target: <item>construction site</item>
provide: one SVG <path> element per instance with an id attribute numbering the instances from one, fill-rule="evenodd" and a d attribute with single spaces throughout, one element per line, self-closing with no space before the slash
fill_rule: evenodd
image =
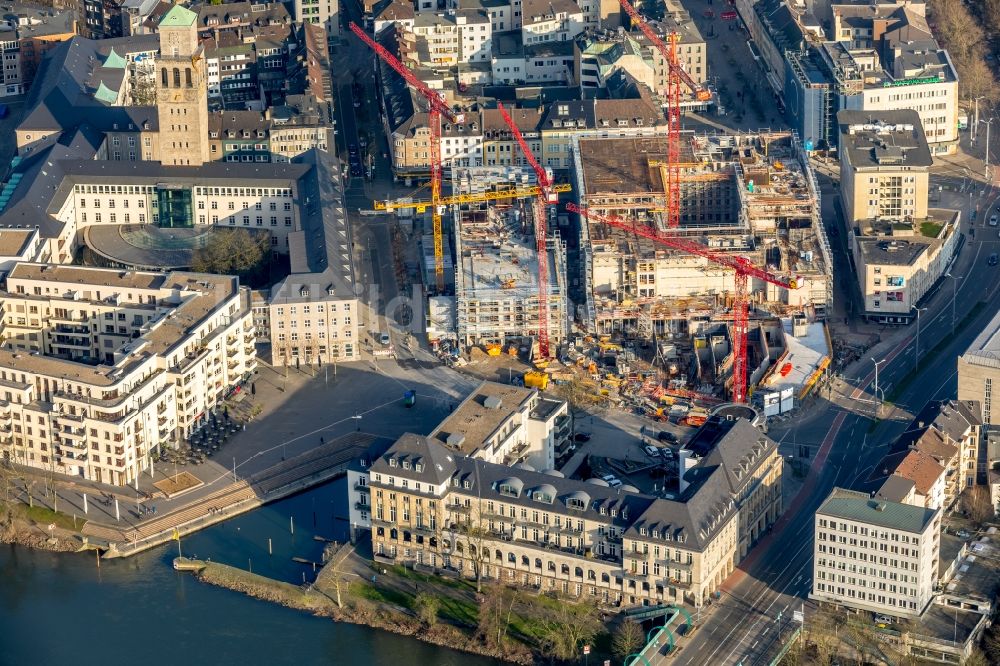
<path id="1" fill-rule="evenodd" d="M 747 387 L 769 379 L 776 366 L 808 384 L 828 353 L 822 322 L 832 301 L 831 253 L 820 219 L 819 190 L 795 135 L 790 132 L 764 132 L 739 135 L 681 134 L 679 157 L 679 203 L 674 226 L 670 225 L 667 142 L 663 137 L 578 139 L 574 188 L 579 195 L 581 216 L 579 247 L 587 302 L 576 312 L 586 329 L 601 339 L 651 342 L 660 367 L 668 371 L 665 385 L 692 390 L 704 395 L 745 400 Z M 799 357 L 812 359 L 801 368 L 781 361 L 796 344 L 796 331 L 809 340 Z"/>
<path id="2" fill-rule="evenodd" d="M 458 349 L 477 347 L 494 354 L 504 349 L 524 350 L 527 359 L 533 358 L 537 351 L 536 343 L 539 332 L 539 254 L 536 242 L 536 213 L 542 209 L 546 215 L 554 214 L 555 208 L 532 206 L 530 199 L 538 189 L 537 177 L 529 167 L 457 167 L 452 170 L 452 193 L 446 219 L 452 232 L 445 247 L 455 247 L 455 268 L 447 283 L 454 285 L 453 293 L 430 297 L 428 332 L 434 344 L 448 342 Z M 565 341 L 568 324 L 566 300 L 566 248 L 557 231 L 546 234 L 546 288 L 548 335 L 553 347 Z"/>

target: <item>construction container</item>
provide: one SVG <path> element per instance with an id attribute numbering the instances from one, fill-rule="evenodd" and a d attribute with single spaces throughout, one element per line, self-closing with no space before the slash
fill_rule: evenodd
<path id="1" fill-rule="evenodd" d="M 528 388 L 536 388 L 540 390 L 546 390 L 549 379 L 549 375 L 545 372 L 529 371 L 524 373 L 523 378 L 524 386 Z"/>

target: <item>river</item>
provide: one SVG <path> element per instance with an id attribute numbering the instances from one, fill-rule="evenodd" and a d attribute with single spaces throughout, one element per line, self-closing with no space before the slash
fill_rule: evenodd
<path id="1" fill-rule="evenodd" d="M 169 566 L 178 549 L 171 543 L 131 558 L 98 562 L 92 554 L 58 554 L 0 545 L 0 665 L 22 666 L 57 664 L 108 666 L 119 664 L 170 665 L 343 664 L 489 666 L 496 661 L 421 643 L 413 639 L 363 627 L 318 618 L 196 581 L 190 574 L 176 572 Z M 333 539 L 344 539 L 348 526 L 338 515 L 346 515 L 344 479 L 259 509 L 188 537 L 180 544 L 185 554 L 219 561 L 290 582 L 314 579 L 311 567 L 291 562 L 292 555 L 319 561 L 323 544 L 312 539 L 314 534 Z M 269 556 L 267 538 L 271 537 L 273 554 Z"/>

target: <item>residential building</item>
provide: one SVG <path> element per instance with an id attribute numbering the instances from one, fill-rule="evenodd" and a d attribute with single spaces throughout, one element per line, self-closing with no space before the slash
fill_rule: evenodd
<path id="1" fill-rule="evenodd" d="M 492 81 L 495 85 L 518 85 L 544 83 L 571 83 L 573 74 L 573 44 L 569 42 L 546 42 L 530 45 L 523 44 L 523 34 L 518 30 L 493 34 L 490 62 Z"/>
<path id="2" fill-rule="evenodd" d="M 891 477 L 904 480 L 910 487 L 904 497 L 892 497 L 889 492 L 891 488 L 899 489 L 899 481 L 893 481 L 893 486 L 879 490 L 879 495 L 889 500 L 928 508 L 945 510 L 947 508 L 945 495 L 946 479 L 946 469 L 932 456 L 919 450 L 910 450 L 903 455 Z"/>
<path id="3" fill-rule="evenodd" d="M 687 485 L 677 499 L 665 499 L 628 488 L 614 489 L 599 480 L 577 481 L 550 470 L 538 472 L 529 467 L 503 465 L 453 447 L 439 437 L 405 434 L 369 466 L 367 480 L 351 487 L 365 486 L 370 494 L 372 540 L 375 559 L 514 584 L 541 591 L 551 591 L 619 605 L 687 602 L 701 607 L 740 562 L 753 535 L 760 535 L 780 512 L 781 461 L 776 446 L 745 419 L 722 419 L 712 423 L 714 446 L 682 473 Z"/>
<path id="4" fill-rule="evenodd" d="M 569 426 L 568 404 L 564 401 L 546 398 L 534 389 L 484 381 L 452 411 L 450 415 L 428 435 L 428 439 L 466 456 L 505 466 L 526 465 L 539 470 L 553 469 L 556 447 L 571 437 Z"/>
<path id="5" fill-rule="evenodd" d="M 340 35 L 340 0 L 295 0 L 293 16 L 296 22 L 313 24 L 322 27 L 327 35 L 332 38 Z"/>
<path id="6" fill-rule="evenodd" d="M 522 7 L 523 14 L 521 22 L 522 42 L 526 47 L 547 42 L 561 42 L 570 41 L 583 30 L 585 23 L 582 9 L 572 0 L 523 0 Z"/>
<path id="7" fill-rule="evenodd" d="M 38 227 L 28 229 L 0 229 L 0 272 L 9 272 L 18 262 L 38 262 L 43 263 L 49 261 L 48 248 L 43 242 Z"/>
<path id="8" fill-rule="evenodd" d="M 917 113 L 912 110 L 896 111 L 840 111 L 837 116 L 840 127 L 840 149 L 841 199 L 847 226 L 846 231 L 861 291 L 865 298 L 865 318 L 884 323 L 906 323 L 913 317 L 913 308 L 945 272 L 958 244 L 958 211 L 928 208 L 928 172 L 932 159 Z"/>
<path id="9" fill-rule="evenodd" d="M 0 441 L 4 459 L 32 467 L 114 485 L 129 485 L 143 472 L 152 473 L 152 463 L 163 449 L 175 446 L 215 409 L 234 385 L 246 379 L 256 366 L 255 344 L 247 294 L 234 277 L 178 272 L 158 273 L 19 263 L 7 274 L 2 291 L 4 349 L 0 350 L 0 374 L 5 390 L 1 408 L 4 418 Z"/>
<path id="10" fill-rule="evenodd" d="M 957 397 L 960 402 L 973 401 L 980 406 L 982 423 L 987 426 L 1000 425 L 1000 409 L 995 415 L 992 408 L 992 389 L 995 385 L 1000 389 L 1000 314 L 997 314 L 983 329 L 964 352 L 958 357 L 957 368 Z"/>
<path id="11" fill-rule="evenodd" d="M 941 510 L 871 498 L 865 493 L 835 488 L 816 512 L 814 529 L 813 586 L 809 597 L 817 601 L 833 603 L 853 609 L 897 617 L 916 618 L 930 605 L 938 575 Z"/>
<path id="12" fill-rule="evenodd" d="M 152 17 L 158 23 L 156 12 L 160 10 L 161 0 L 124 0 L 121 5 L 121 14 L 122 36 L 126 37 L 135 35 L 148 34 L 154 31 L 149 22 Z"/>
<path id="13" fill-rule="evenodd" d="M 121 37 L 125 35 L 123 29 L 122 4 L 121 0 L 80 0 L 79 6 L 80 18 L 79 32 L 81 36 L 89 39 L 98 40 Z"/>
<path id="14" fill-rule="evenodd" d="M 837 115 L 841 136 L 839 144 L 841 193 L 845 217 L 849 226 L 868 219 L 885 219 L 891 221 L 919 220 L 927 217 L 929 169 L 933 162 L 917 113 L 909 110 L 879 112 L 859 111 L 841 111 Z"/>
<path id="15" fill-rule="evenodd" d="M 209 114 L 209 135 L 210 153 L 213 160 L 231 162 L 287 162 L 313 148 L 325 149 L 329 126 L 326 113 L 328 106 L 309 95 L 287 97 L 288 104 L 278 107 L 272 107 L 263 113 L 256 111 L 220 111 Z"/>
<path id="16" fill-rule="evenodd" d="M 485 63 L 490 61 L 492 28 L 487 12 L 482 9 L 460 9 L 450 10 L 446 13 L 418 13 L 407 26 L 416 38 L 416 60 L 421 66 L 436 67 L 480 62 Z M 376 30 L 380 27 L 376 21 Z"/>
<path id="17" fill-rule="evenodd" d="M 0 96 L 22 94 L 28 91 L 45 54 L 56 45 L 75 37 L 77 24 L 75 11 L 69 10 L 56 10 L 52 8 L 23 4 L 14 4 L 2 20 L 5 29 L 0 40 L 0 55 L 4 64 L 0 75 Z"/>

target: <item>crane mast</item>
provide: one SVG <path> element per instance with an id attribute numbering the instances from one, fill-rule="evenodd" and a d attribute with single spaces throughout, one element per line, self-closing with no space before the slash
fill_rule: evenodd
<path id="1" fill-rule="evenodd" d="M 577 213 L 595 222 L 600 222 L 675 249 L 699 256 L 735 272 L 735 286 L 732 340 L 733 352 L 733 379 L 732 398 L 735 403 L 747 403 L 747 360 L 749 317 L 747 305 L 749 301 L 749 278 L 753 277 L 786 289 L 797 289 L 798 279 L 777 275 L 757 266 L 744 257 L 716 252 L 698 243 L 685 238 L 663 234 L 652 228 L 609 215 L 600 215 L 570 203 L 565 207 L 568 211 Z"/>
<path id="2" fill-rule="evenodd" d="M 557 202 L 557 196 L 553 190 L 553 184 L 546 171 L 538 162 L 523 137 L 519 129 L 503 105 L 498 102 L 498 109 L 527 161 L 534 171 L 541 191 L 535 199 L 533 208 L 535 227 L 536 248 L 538 263 L 538 304 L 539 324 L 538 328 L 539 358 L 544 362 L 551 358 L 549 334 L 549 297 L 547 231 L 547 204 Z"/>
<path id="3" fill-rule="evenodd" d="M 453 122 L 462 122 L 464 115 L 453 113 L 441 95 L 429 87 L 407 68 L 399 59 L 369 36 L 361 27 L 351 21 L 350 28 L 353 33 L 375 52 L 377 56 L 394 70 L 413 88 L 428 101 L 429 109 L 431 199 L 433 234 L 435 279 L 438 292 L 443 292 L 445 288 L 444 271 L 443 228 L 440 210 L 442 167 L 440 146 L 441 136 L 441 117 L 446 117 Z"/>

